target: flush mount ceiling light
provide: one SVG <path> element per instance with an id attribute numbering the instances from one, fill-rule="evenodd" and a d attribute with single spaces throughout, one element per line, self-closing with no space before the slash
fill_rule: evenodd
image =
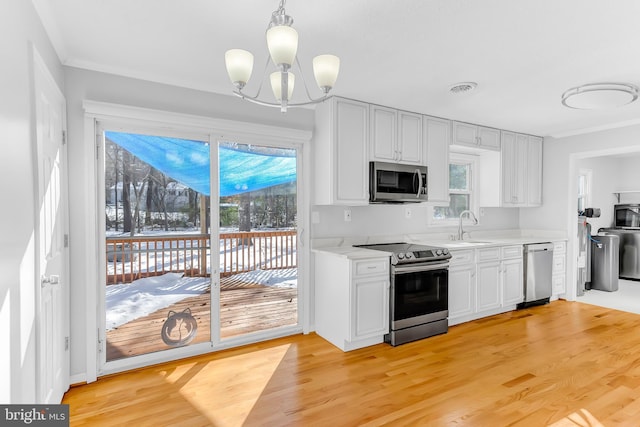
<path id="1" fill-rule="evenodd" d="M 456 94 L 466 93 L 472 91 L 477 87 L 477 83 L 473 82 L 461 82 L 463 83 L 458 83 L 450 87 L 449 90 L 451 93 Z"/>
<path id="2" fill-rule="evenodd" d="M 562 104 L 570 108 L 579 109 L 595 110 L 600 109 L 608 109 L 623 106 L 635 101 L 638 97 L 638 87 L 634 85 L 625 83 L 593 83 L 572 88 L 563 93 L 562 98 Z"/>
<path id="3" fill-rule="evenodd" d="M 233 93 L 245 100 L 264 106 L 279 107 L 282 113 L 286 113 L 288 107 L 294 107 L 318 103 L 328 98 L 329 92 L 333 87 L 338 76 L 340 61 L 337 56 L 327 54 L 316 56 L 313 60 L 313 69 L 316 82 L 323 94 L 320 98 L 313 99 L 308 90 L 301 67 L 297 58 L 298 34 L 296 30 L 292 28 L 293 18 L 286 14 L 284 7 L 286 0 L 280 0 L 278 9 L 273 12 L 266 33 L 267 45 L 270 55 L 267 59 L 262 80 L 255 96 L 247 95 L 242 91 L 251 76 L 253 65 L 253 54 L 245 50 L 239 49 L 228 50 L 225 54 L 225 61 L 228 74 L 236 89 Z M 290 103 L 295 83 L 295 76 L 291 71 L 294 61 L 300 73 L 308 101 L 297 103 Z M 278 71 L 269 74 L 269 79 L 276 102 L 261 100 L 259 98 L 269 65 L 270 58 Z"/>

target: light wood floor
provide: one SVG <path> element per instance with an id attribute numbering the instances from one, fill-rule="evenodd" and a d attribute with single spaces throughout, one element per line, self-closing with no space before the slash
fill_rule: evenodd
<path id="1" fill-rule="evenodd" d="M 557 301 L 544 306 L 513 312 L 455 326 L 446 334 L 395 347 L 382 344 L 347 353 L 342 352 L 314 334 L 289 337 L 103 378 L 94 383 L 72 388 L 63 400 L 70 405 L 71 425 L 192 426 L 367 426 L 390 425 L 447 426 L 640 426 L 640 315 L 574 302 Z"/>

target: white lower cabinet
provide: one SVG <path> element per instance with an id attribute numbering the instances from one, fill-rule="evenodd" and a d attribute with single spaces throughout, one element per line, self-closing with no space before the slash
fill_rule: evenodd
<path id="1" fill-rule="evenodd" d="M 389 267 L 389 256 L 354 260 L 341 256 L 317 251 L 314 258 L 315 262 L 315 325 L 316 333 L 342 350 L 348 351 L 383 342 L 385 334 L 389 333 L 389 288 L 390 284 Z"/>
<path id="2" fill-rule="evenodd" d="M 476 300 L 475 293 L 475 264 L 463 264 L 461 265 L 452 265 L 449 270 L 449 319 L 453 319 L 468 315 L 472 315 L 475 311 Z"/>
<path id="3" fill-rule="evenodd" d="M 477 311 L 480 312 L 495 309 L 501 307 L 500 284 L 500 260 L 496 261 L 477 263 Z"/>
<path id="4" fill-rule="evenodd" d="M 451 251 L 452 257 L 449 273 L 449 325 L 452 325 L 514 309 L 517 304 L 523 301 L 524 296 L 523 287 L 523 268 L 522 245 L 508 245 L 510 246 L 484 248 L 472 250 Z"/>
<path id="5" fill-rule="evenodd" d="M 553 242 L 552 276 L 552 295 L 561 295 L 566 293 L 566 242 L 562 241 Z"/>
<path id="6" fill-rule="evenodd" d="M 502 270 L 502 280 L 503 306 L 511 306 L 516 305 L 524 301 L 524 271 L 523 248 L 521 245 L 506 246 L 501 248 Z"/>
<path id="7" fill-rule="evenodd" d="M 523 261 L 521 257 L 520 259 L 502 260 L 503 304 L 505 306 L 516 305 L 524 301 L 523 274 Z"/>
<path id="8" fill-rule="evenodd" d="M 354 279 L 352 288 L 354 305 L 353 321 L 349 336 L 351 342 L 372 337 L 377 337 L 388 332 L 389 323 L 388 316 L 382 315 L 389 312 L 388 294 L 389 286 L 389 276 L 379 277 Z"/>

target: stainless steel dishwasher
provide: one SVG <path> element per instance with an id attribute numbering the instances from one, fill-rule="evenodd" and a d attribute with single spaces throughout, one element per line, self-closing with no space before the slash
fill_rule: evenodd
<path id="1" fill-rule="evenodd" d="M 552 292 L 552 275 L 553 243 L 541 243 L 524 245 L 523 253 L 524 257 L 524 300 L 517 308 L 521 308 L 548 303 Z"/>

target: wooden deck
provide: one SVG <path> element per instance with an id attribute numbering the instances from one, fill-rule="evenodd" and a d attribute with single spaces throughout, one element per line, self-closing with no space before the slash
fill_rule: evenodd
<path id="1" fill-rule="evenodd" d="M 225 338 L 297 323 L 297 289 L 269 287 L 254 283 L 240 282 L 232 276 L 221 279 L 220 303 L 221 325 L 221 337 Z M 210 290 L 200 295 L 187 298 L 177 303 L 127 323 L 107 332 L 107 361 L 129 357 L 172 348 L 162 341 L 161 330 L 170 310 L 181 312 L 188 307 L 197 321 L 198 327 L 197 334 L 191 343 L 208 342 L 210 338 Z"/>

